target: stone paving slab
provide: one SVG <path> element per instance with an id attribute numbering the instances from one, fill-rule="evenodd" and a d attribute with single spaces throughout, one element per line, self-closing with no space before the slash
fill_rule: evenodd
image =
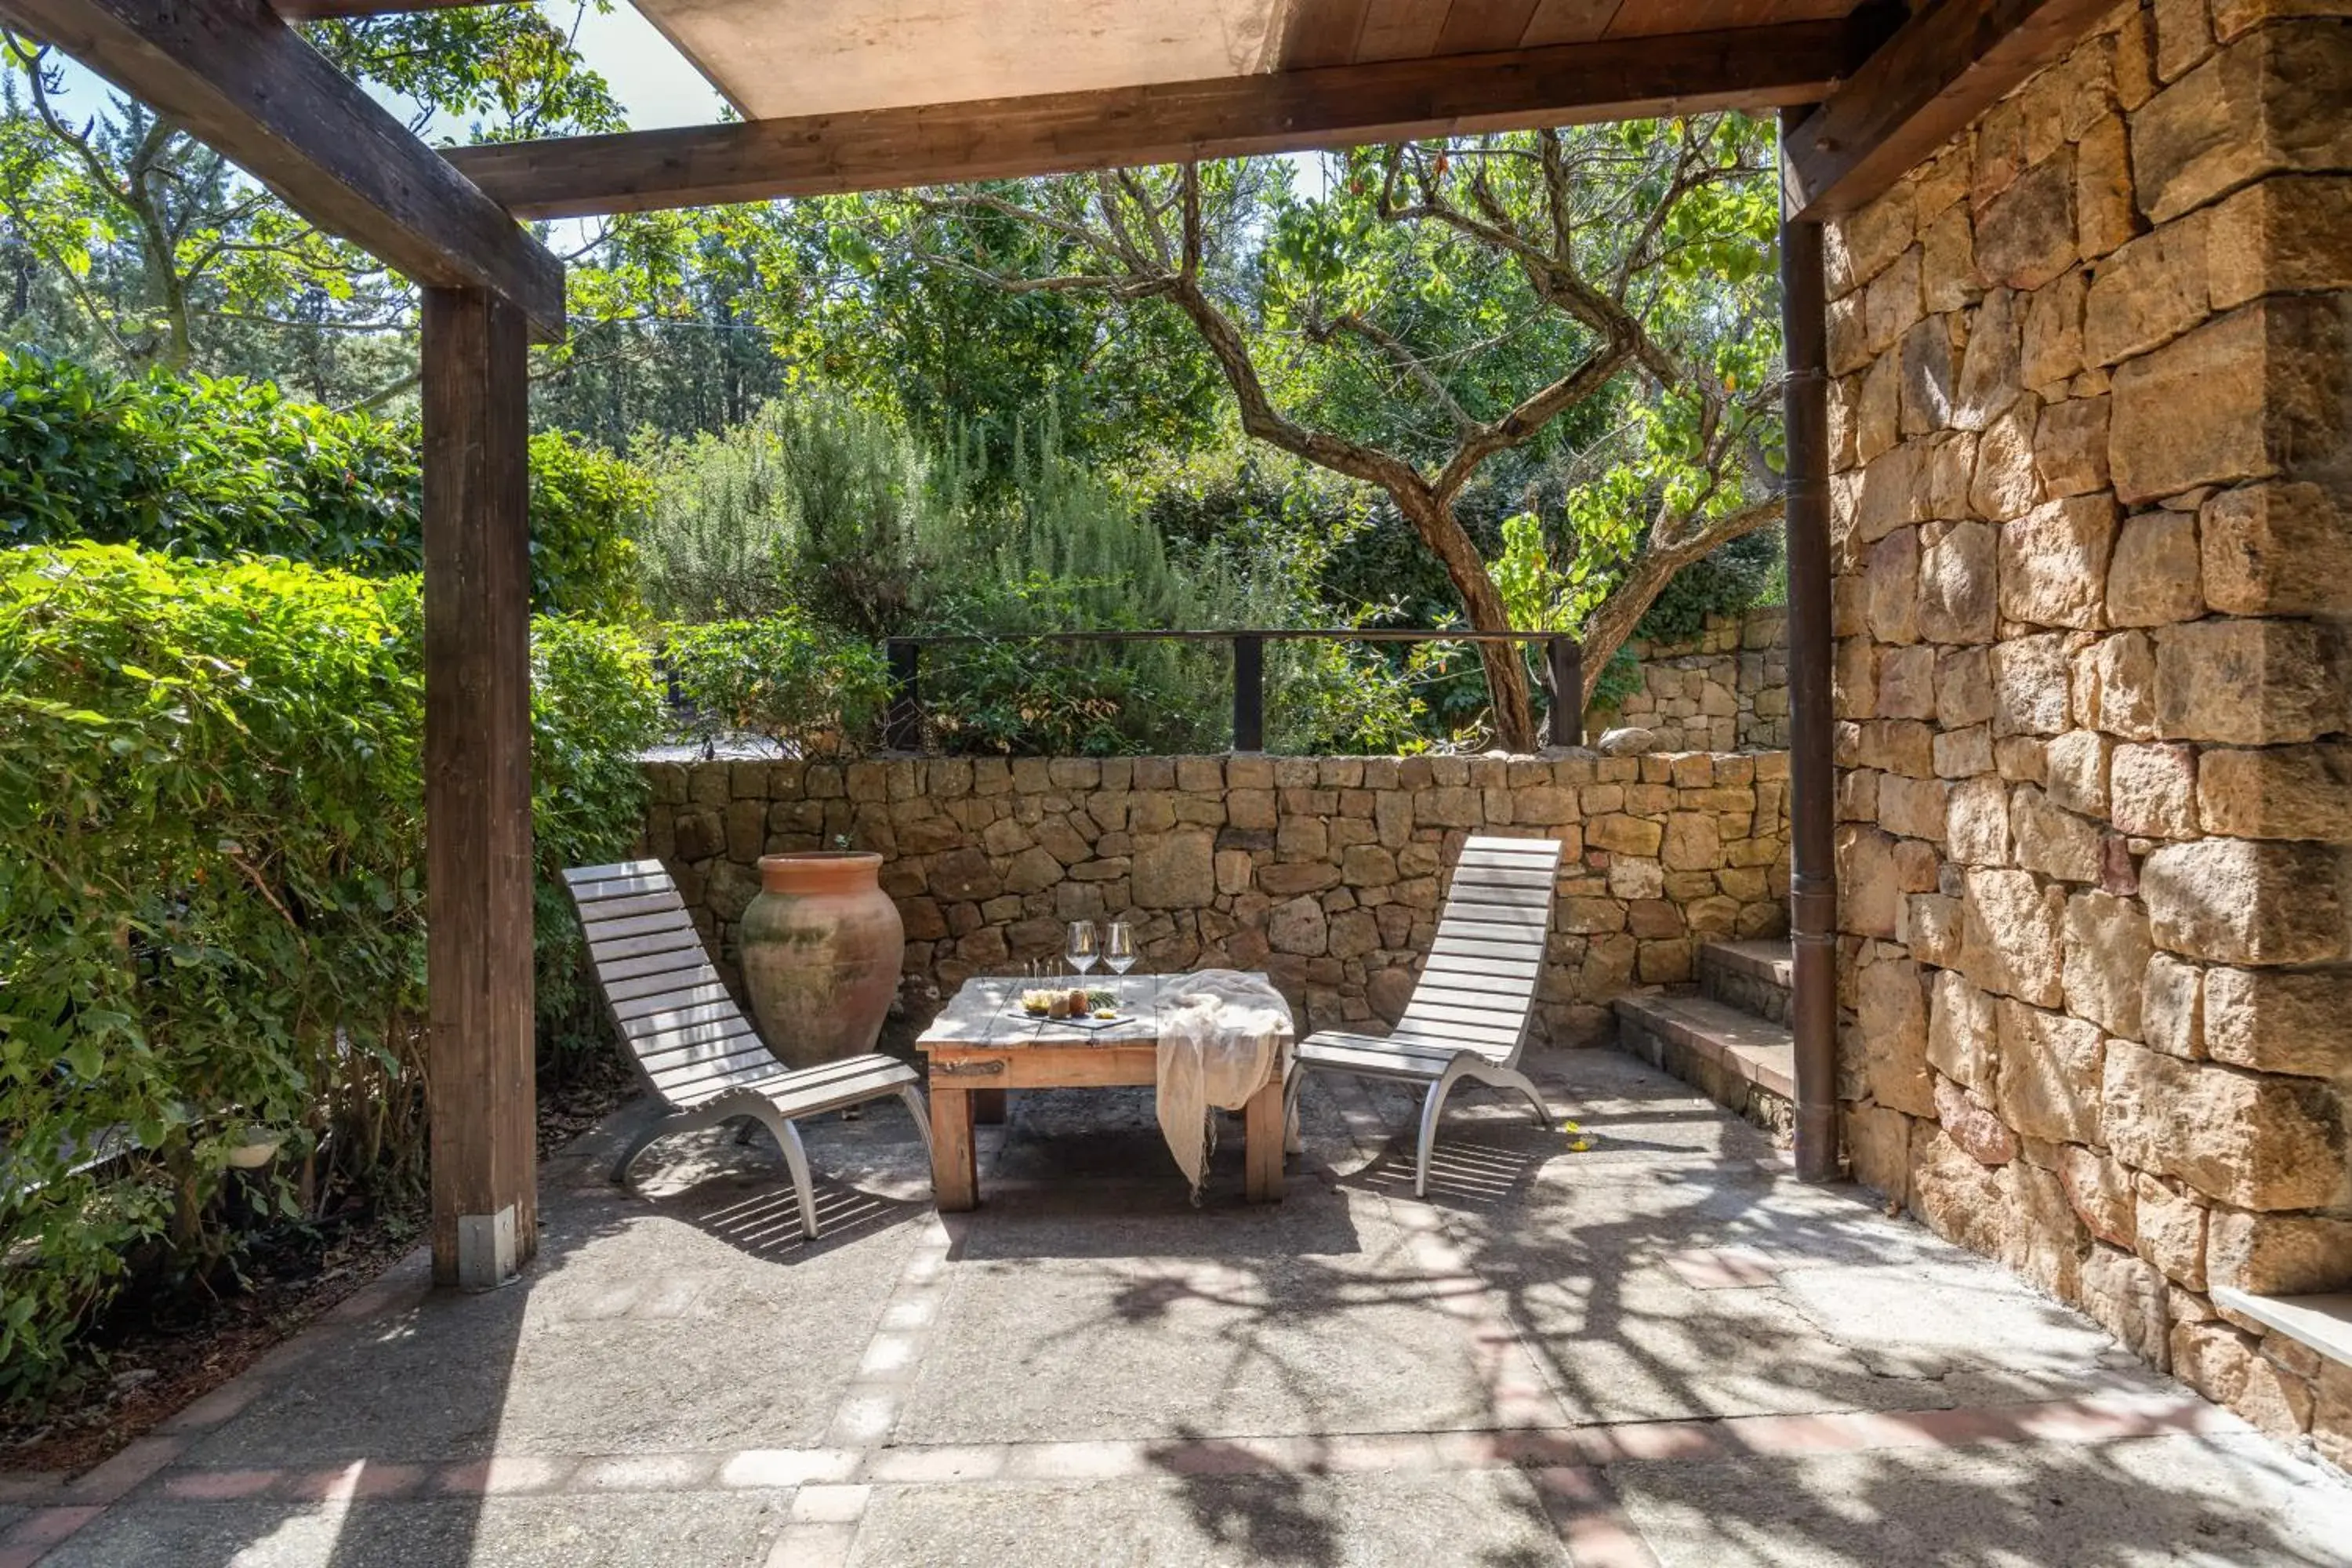
<path id="1" fill-rule="evenodd" d="M 1433 1277 L 1412 1255 L 1410 1239 L 1379 1202 L 1294 1181 L 1291 1198 L 1276 1206 L 1151 1213 L 1146 1225 L 1025 1213 L 1008 1205 L 969 1226 L 950 1292 L 898 1436 L 916 1442 L 1433 1429 L 1490 1424 L 1494 1415 L 1471 1352 L 1440 1298 L 1479 1287 L 1469 1276 Z"/>
<path id="2" fill-rule="evenodd" d="M 1664 1568 L 1879 1568 L 1885 1563 L 2046 1565 L 2050 1568 L 2243 1568 L 2249 1564 L 2337 1568 L 2352 1558 L 2352 1490 L 2330 1484 L 2263 1437 L 2248 1435 L 2147 1437 L 2090 1447 L 2026 1444 L 1950 1450 L 1764 1457 L 1686 1465 L 1625 1465 L 1611 1472 L 1627 1511 Z"/>
<path id="3" fill-rule="evenodd" d="M 439 1564 L 478 1563 L 503 1568 L 663 1568 L 678 1563 L 710 1564 L 717 1568 L 758 1568 L 783 1527 L 791 1492 L 725 1494 L 530 1497 L 368 1503 L 198 1502 L 149 1501 L 115 1508 L 45 1558 L 42 1568 L 113 1568 L 235 1563 L 236 1568 L 427 1568 Z"/>
<path id="4" fill-rule="evenodd" d="M 1431 1568 L 1436 1564 L 1535 1565 L 1568 1563 L 1533 1481 L 1522 1472 L 1492 1471 L 1459 1477 L 1202 1476 L 1085 1484 L 1003 1485 L 961 1489 L 877 1488 L 865 1508 L 849 1563 L 856 1568 L 1001 1568 L 1009 1563 L 1029 1568 L 1229 1568 L 1272 1563 L 1356 1568 Z"/>
<path id="5" fill-rule="evenodd" d="M 394 1321 L 332 1343 L 247 1413 L 195 1446 L 189 1462 L 230 1468 L 363 1458 L 400 1460 L 719 1447 L 793 1447 L 816 1442 L 850 1381 L 913 1239 L 902 1225 L 845 1244 L 807 1247 L 787 1267 L 656 1205 L 594 1195 L 567 1211 L 556 1205 L 542 1237 L 542 1256 L 527 1282 L 480 1296 L 437 1295 Z M 743 1188 L 724 1178 L 701 1201 L 718 1210 L 756 1195 L 777 1206 L 774 1181 Z"/>

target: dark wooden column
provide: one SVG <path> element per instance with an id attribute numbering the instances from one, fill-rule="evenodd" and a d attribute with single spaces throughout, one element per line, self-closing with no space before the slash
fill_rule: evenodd
<path id="1" fill-rule="evenodd" d="M 1801 1180 L 1825 1183 L 1841 1174 L 1836 1089 L 1836 880 L 1833 862 L 1834 789 L 1831 667 L 1832 656 L 1832 577 L 1828 484 L 1827 386 L 1822 233 L 1820 223 L 1787 217 L 1780 229 L 1785 358 L 1786 542 L 1790 616 L 1791 918 L 1793 972 L 1791 1009 L 1796 1099 L 1795 1162 Z M 1782 111 L 1783 153 L 1800 114 Z"/>
<path id="2" fill-rule="evenodd" d="M 481 1289 L 509 1279 L 536 1250 L 529 615 L 526 318 L 515 305 L 479 289 L 426 289 L 423 321 L 424 505 L 429 1052 L 434 1265 L 436 1282 Z"/>

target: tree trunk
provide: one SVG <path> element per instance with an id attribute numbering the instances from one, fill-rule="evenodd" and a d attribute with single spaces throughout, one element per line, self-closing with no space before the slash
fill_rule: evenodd
<path id="1" fill-rule="evenodd" d="M 1459 596 L 1473 629 L 1482 632 L 1507 632 L 1514 629 L 1493 580 L 1449 503 L 1423 495 L 1394 497 L 1428 546 L 1439 555 Z M 1528 677 L 1518 644 L 1483 641 L 1477 645 L 1484 668 L 1498 747 L 1513 753 L 1530 753 L 1538 748 Z"/>

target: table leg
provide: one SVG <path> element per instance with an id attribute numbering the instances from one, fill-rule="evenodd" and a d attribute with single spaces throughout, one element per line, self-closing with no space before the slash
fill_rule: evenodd
<path id="1" fill-rule="evenodd" d="M 971 1090 L 973 1119 L 978 1124 L 997 1125 L 1004 1123 L 1007 1118 L 1008 1091 L 1002 1089 Z"/>
<path id="2" fill-rule="evenodd" d="M 969 1211 L 977 1205 L 977 1173 L 971 1090 L 942 1086 L 934 1079 L 929 1095 L 932 1132 L 933 1173 L 936 1205 L 942 1212 Z"/>
<path id="3" fill-rule="evenodd" d="M 1246 1198 L 1253 1202 L 1281 1201 L 1285 1189 L 1284 1159 L 1286 1126 L 1284 1084 L 1278 1072 L 1247 1101 L 1244 1110 L 1244 1175 Z"/>

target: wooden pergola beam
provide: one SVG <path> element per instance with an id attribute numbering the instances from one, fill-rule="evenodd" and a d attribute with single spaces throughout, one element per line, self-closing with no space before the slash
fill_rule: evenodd
<path id="1" fill-rule="evenodd" d="M 2112 9 L 2112 0 L 1928 0 L 1784 142 L 1784 200 L 1792 216 L 1813 220 L 1855 209 L 1881 193 L 2027 77 L 2063 56 L 2090 25 Z"/>
<path id="2" fill-rule="evenodd" d="M 0 20 L 59 47 L 241 165 L 319 226 L 357 244 L 425 287 L 481 289 L 513 302 L 542 339 L 561 338 L 564 322 L 563 267 L 502 209 L 319 54 L 260 0 L 0 0 Z"/>
<path id="3" fill-rule="evenodd" d="M 469 147 L 446 154 L 455 166 L 509 211 L 532 218 L 672 208 L 1348 146 L 1444 134 L 1816 101 L 1861 64 L 1885 30 L 1874 16 L 1864 17 L 1085 91 Z"/>

